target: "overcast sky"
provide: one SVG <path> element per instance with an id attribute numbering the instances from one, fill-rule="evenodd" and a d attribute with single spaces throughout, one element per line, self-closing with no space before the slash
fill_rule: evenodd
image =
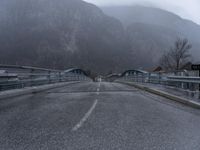
<path id="1" fill-rule="evenodd" d="M 193 21 L 199 24 L 200 24 L 200 0 L 84 0 L 86 1 L 95 4 L 99 6 L 120 5 L 130 5 L 139 4 L 147 6 L 152 6 L 161 8 L 175 13 L 182 17 Z"/>

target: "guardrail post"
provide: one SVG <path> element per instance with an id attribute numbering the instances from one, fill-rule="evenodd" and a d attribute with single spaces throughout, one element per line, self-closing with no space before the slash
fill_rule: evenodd
<path id="1" fill-rule="evenodd" d="M 30 74 L 31 72 L 30 79 L 31 81 L 30 82 L 31 86 L 34 86 L 34 77 L 33 72 L 34 74 L 34 69 L 31 69 L 31 70 Z"/>
<path id="2" fill-rule="evenodd" d="M 159 71 L 159 77 L 158 84 L 161 84 L 161 73 Z"/>
<path id="3" fill-rule="evenodd" d="M 200 83 L 199 85 L 199 93 L 200 91 Z M 199 78 L 200 76 L 200 69 L 199 71 Z M 200 98 L 200 95 L 199 96 Z"/>
<path id="4" fill-rule="evenodd" d="M 138 73 L 136 73 L 136 81 L 138 84 L 139 80 Z"/>
<path id="5" fill-rule="evenodd" d="M 151 78 L 151 73 L 148 73 L 148 81 L 147 79 L 148 83 L 151 83 L 150 76 Z"/>
<path id="6" fill-rule="evenodd" d="M 62 82 L 62 76 L 60 71 L 59 74 L 59 82 Z"/>
<path id="7" fill-rule="evenodd" d="M 21 88 L 24 88 L 24 84 L 23 81 L 19 80 L 18 79 L 17 84 L 20 84 Z"/>
<path id="8" fill-rule="evenodd" d="M 145 83 L 145 77 L 143 73 L 142 76 L 142 83 Z"/>
<path id="9" fill-rule="evenodd" d="M 51 83 L 51 71 L 48 71 L 48 83 Z"/>

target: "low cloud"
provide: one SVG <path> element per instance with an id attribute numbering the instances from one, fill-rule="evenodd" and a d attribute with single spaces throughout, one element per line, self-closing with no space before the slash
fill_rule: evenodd
<path id="1" fill-rule="evenodd" d="M 143 0 L 145 1 L 137 0 L 84 0 L 86 1 L 95 4 L 99 6 L 103 6 L 120 5 L 133 5 L 137 4 L 147 6 L 151 6 L 156 7 L 170 11 L 186 19 L 188 19 L 200 24 L 200 1 L 198 0 Z"/>

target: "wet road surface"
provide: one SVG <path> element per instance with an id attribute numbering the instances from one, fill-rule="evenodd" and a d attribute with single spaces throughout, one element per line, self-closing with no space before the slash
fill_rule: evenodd
<path id="1" fill-rule="evenodd" d="M 194 109 L 148 93 L 139 90 L 129 86 L 117 83 L 108 83 L 104 82 L 100 83 L 88 82 L 79 83 L 33 95 L 29 95 L 0 101 L 0 150 L 34 150 L 38 149 L 45 150 L 104 150 L 200 150 L 200 110 Z"/>

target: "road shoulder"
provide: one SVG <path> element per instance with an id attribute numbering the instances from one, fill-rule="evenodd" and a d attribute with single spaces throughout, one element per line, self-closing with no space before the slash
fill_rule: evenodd
<path id="1" fill-rule="evenodd" d="M 70 82 L 58 83 L 45 85 L 39 86 L 29 87 L 21 89 L 10 90 L 6 91 L 0 92 L 0 100 L 2 99 L 6 99 L 20 96 L 25 95 L 27 95 L 37 93 L 43 92 L 51 89 L 63 87 L 68 85 L 71 84 L 79 83 L 79 81 L 75 81 L 77 82 Z"/>
<path id="2" fill-rule="evenodd" d="M 123 81 L 122 83 L 121 81 L 118 83 L 126 84 L 132 86 L 141 90 L 146 91 L 150 93 L 155 94 L 159 96 L 161 96 L 168 99 L 175 101 L 188 106 L 195 108 L 200 109 L 200 103 L 186 99 L 187 98 L 182 98 L 182 97 L 171 94 L 160 90 L 148 87 L 149 86 L 142 85 L 135 83 L 131 82 L 127 82 Z"/>

